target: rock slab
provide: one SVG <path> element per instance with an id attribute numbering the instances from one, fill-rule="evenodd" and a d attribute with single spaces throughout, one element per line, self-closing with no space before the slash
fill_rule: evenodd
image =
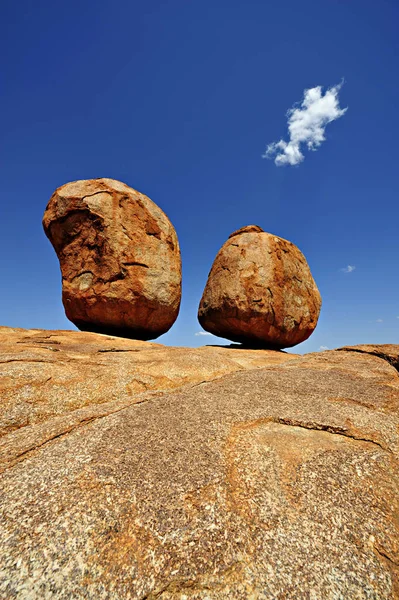
<path id="1" fill-rule="evenodd" d="M 2 413 L 16 416 L 3 430 L 0 442 L 0 597 L 36 600 L 61 598 L 127 600 L 207 600 L 364 599 L 393 600 L 398 598 L 399 548 L 399 472 L 399 345 L 361 346 L 300 356 L 279 352 L 230 348 L 166 348 L 160 345 L 78 332 L 53 332 L 0 329 L 0 348 Z M 24 407 L 25 420 L 17 420 L 17 406 Z"/>
<path id="2" fill-rule="evenodd" d="M 44 230 L 59 258 L 62 275 L 62 298 L 67 317 L 81 330 L 103 333 L 144 340 L 153 339 L 169 330 L 177 317 L 181 298 L 181 260 L 177 235 L 171 223 L 163 211 L 145 195 L 116 180 L 103 178 L 92 180 L 82 180 L 63 185 L 54 192 L 45 211 L 43 221 Z"/>
<path id="3" fill-rule="evenodd" d="M 210 272 L 199 307 L 198 318 L 202 327 L 212 334 L 251 346 L 262 346 L 278 348 L 290 347 L 306 340 L 316 328 L 321 306 L 321 297 L 304 256 L 296 246 L 287 240 L 265 232 L 259 226 L 251 225 L 232 233 L 217 255 Z"/>

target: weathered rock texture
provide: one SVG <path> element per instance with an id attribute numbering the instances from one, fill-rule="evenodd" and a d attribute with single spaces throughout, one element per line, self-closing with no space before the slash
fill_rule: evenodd
<path id="1" fill-rule="evenodd" d="M 306 599 L 398 599 L 399 397 L 399 346 L 361 346 L 299 357 L 281 352 L 227 348 L 179 349 L 85 333 L 0 329 L 3 414 L 9 414 L 2 425 L 0 490 L 0 598 L 82 598 L 187 600 Z"/>
<path id="2" fill-rule="evenodd" d="M 321 298 L 305 258 L 298 248 L 288 241 L 263 231 L 260 227 L 251 225 L 234 232 L 220 250 L 214 262 L 199 306 L 198 319 L 204 329 L 218 336 L 249 345 L 281 348 L 293 346 L 307 339 L 316 327 L 321 307 Z"/>
<path id="3" fill-rule="evenodd" d="M 62 186 L 55 191 L 48 204 L 43 219 L 44 230 L 54 247 L 59 259 L 62 273 L 62 297 L 67 317 L 80 329 L 139 339 L 153 339 L 166 332 L 173 324 L 178 314 L 181 296 L 181 263 L 179 246 L 175 230 L 163 211 L 146 196 L 118 181 L 110 179 L 96 179 L 72 182 Z"/>
<path id="4" fill-rule="evenodd" d="M 139 401 L 150 393 L 156 394 L 188 385 L 195 385 L 240 370 L 255 368 L 276 364 L 294 359 L 296 355 L 283 352 L 263 351 L 251 351 L 222 347 L 185 348 L 179 347 L 167 347 L 155 343 L 124 339 L 86 332 L 13 329 L 0 326 L 0 360 L 2 375 L 0 386 L 0 436 L 15 432 L 26 452 L 27 444 L 26 427 L 43 426 L 44 433 L 51 426 L 60 424 L 59 432 L 63 431 L 63 417 L 91 418 L 106 411 L 109 403 L 117 403 L 119 407 Z M 12 459 L 13 450 L 7 447 L 1 458 Z M 40 427 L 31 430 L 38 432 Z"/>

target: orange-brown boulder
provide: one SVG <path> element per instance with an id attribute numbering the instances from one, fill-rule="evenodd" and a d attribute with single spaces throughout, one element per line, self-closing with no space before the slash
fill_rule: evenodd
<path id="1" fill-rule="evenodd" d="M 75 181 L 59 187 L 52 196 L 47 206 L 43 220 L 44 229 L 59 258 L 62 275 L 62 297 L 67 317 L 81 330 L 103 333 L 144 340 L 155 338 L 164 333 L 172 326 L 178 314 L 181 296 L 181 261 L 178 240 L 173 226 L 163 211 L 149 198 L 121 182 L 111 179 L 100 179 Z"/>
<path id="2" fill-rule="evenodd" d="M 264 231 L 259 226 L 251 225 L 232 233 L 219 252 L 213 264 L 199 307 L 198 318 L 200 323 L 205 330 L 215 335 L 248 345 L 281 348 L 293 346 L 307 339 L 315 329 L 321 308 L 321 297 L 306 260 L 301 252 L 293 243 Z"/>

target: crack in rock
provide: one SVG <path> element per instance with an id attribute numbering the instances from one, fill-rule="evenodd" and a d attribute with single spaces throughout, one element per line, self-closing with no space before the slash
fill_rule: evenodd
<path id="1" fill-rule="evenodd" d="M 375 351 L 352 347 L 343 347 L 338 349 L 335 351 L 344 352 L 351 352 L 370 355 L 381 359 L 388 363 L 391 366 L 399 373 L 399 357 L 395 357 L 381 351 Z"/>

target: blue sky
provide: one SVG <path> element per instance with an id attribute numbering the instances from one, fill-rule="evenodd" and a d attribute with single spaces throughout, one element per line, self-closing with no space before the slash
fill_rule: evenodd
<path id="1" fill-rule="evenodd" d="M 0 223 L 0 325 L 60 329 L 74 328 L 64 316 L 58 260 L 40 225 L 46 203 L 56 187 L 73 180 L 100 177 L 117 178 L 146 194 L 168 214 L 179 236 L 183 261 L 183 295 L 180 316 L 171 330 L 156 341 L 172 345 L 195 346 L 219 341 L 207 336 L 198 336 L 197 308 L 214 256 L 232 231 L 251 223 L 296 243 L 306 256 L 324 301 L 319 325 L 309 340 L 295 349 L 300 352 L 360 343 L 399 343 L 399 252 L 398 137 L 399 78 L 397 73 L 399 5 L 396 1 L 340 0 L 268 1 L 238 0 L 138 2 L 130 0 L 64 3 L 2 0 L 1 7 L 1 125 L 2 217 Z M 314 152 L 305 151 L 305 160 L 297 166 L 279 166 L 261 157 L 268 144 L 288 138 L 286 110 L 303 99 L 304 89 L 338 84 L 344 77 L 338 100 L 347 113 L 326 127 L 326 141 Z M 356 266 L 349 274 L 341 270 L 349 265 Z"/>

